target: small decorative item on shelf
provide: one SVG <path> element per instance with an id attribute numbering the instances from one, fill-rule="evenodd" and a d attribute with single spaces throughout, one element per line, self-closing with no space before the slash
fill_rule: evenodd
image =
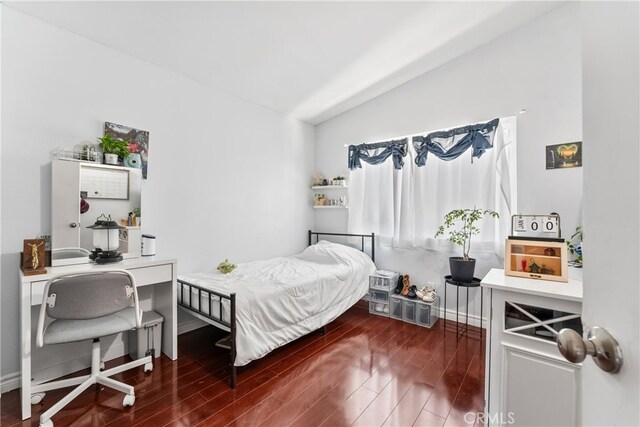
<path id="1" fill-rule="evenodd" d="M 327 200 L 325 195 L 320 193 L 318 193 L 314 195 L 314 205 L 317 206 L 321 206 L 325 205 L 326 200 Z"/>
<path id="2" fill-rule="evenodd" d="M 26 239 L 23 243 L 23 249 L 21 261 L 21 269 L 24 275 L 32 275 L 45 274 L 47 271 L 45 267 L 46 262 L 45 255 L 45 239 Z"/>
<path id="3" fill-rule="evenodd" d="M 105 164 L 118 165 L 118 157 L 122 157 L 124 159 L 128 157 L 130 153 L 129 154 L 128 146 L 127 142 L 122 139 L 118 138 L 117 139 L 108 134 L 106 134 L 101 137 L 97 139 L 100 141 L 100 146 L 104 152 L 105 160 Z"/>
<path id="4" fill-rule="evenodd" d="M 311 185 L 316 186 L 321 186 L 323 181 L 323 175 L 319 173 L 316 173 L 314 176 L 313 184 Z"/>
<path id="5" fill-rule="evenodd" d="M 339 186 L 346 186 L 346 182 L 345 178 L 341 176 L 338 176 L 332 179 L 332 185 Z"/>
<path id="6" fill-rule="evenodd" d="M 450 268 L 452 279 L 459 282 L 470 282 L 474 279 L 475 265 L 475 259 L 469 257 L 470 246 L 472 236 L 479 233 L 479 229 L 473 225 L 487 215 L 499 219 L 499 215 L 496 211 L 479 209 L 475 208 L 473 209 L 460 209 L 454 210 L 446 214 L 444 218 L 444 225 L 440 226 L 435 237 L 445 234 L 445 230 L 450 230 L 448 240 L 453 243 L 462 246 L 463 253 L 463 257 L 450 257 Z"/>
<path id="7" fill-rule="evenodd" d="M 92 144 L 83 144 L 82 149 L 81 160 L 89 161 L 91 162 L 95 162 L 99 161 L 99 155 L 97 151 L 95 146 Z"/>

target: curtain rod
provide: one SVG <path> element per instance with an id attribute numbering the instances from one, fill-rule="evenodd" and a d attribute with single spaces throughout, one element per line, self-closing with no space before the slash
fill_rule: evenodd
<path id="1" fill-rule="evenodd" d="M 447 127 L 449 128 L 427 131 L 407 135 L 403 136 L 388 138 L 370 142 L 365 142 L 365 144 L 372 144 L 389 141 L 390 140 L 395 140 L 407 138 L 411 138 L 415 136 L 423 135 L 428 134 L 434 132 L 445 130 L 452 129 L 460 126 Z M 523 108 L 513 115 L 517 115 L 524 114 L 528 111 L 527 110 Z M 363 143 L 358 144 L 344 144 L 343 147 L 346 148 L 352 145 L 359 145 Z M 482 123 L 487 121 L 482 121 L 471 124 L 471 125 Z M 509 117 L 508 115 L 503 117 Z M 468 126 L 466 125 L 460 125 L 463 126 Z M 489 121 L 494 119 L 490 119 Z"/>

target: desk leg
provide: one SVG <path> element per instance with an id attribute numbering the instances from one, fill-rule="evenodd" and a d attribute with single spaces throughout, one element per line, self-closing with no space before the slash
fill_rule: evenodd
<path id="1" fill-rule="evenodd" d="M 153 299 L 154 305 L 153 309 L 162 315 L 164 319 L 162 331 L 162 352 L 172 360 L 176 360 L 178 356 L 177 349 L 177 295 L 176 291 L 177 279 L 177 272 L 174 264 L 173 269 L 173 277 L 171 282 L 159 283 L 154 285 L 154 294 Z"/>
<path id="2" fill-rule="evenodd" d="M 157 312 L 162 315 L 164 319 L 162 327 L 162 352 L 173 360 L 177 360 L 177 308 L 175 296 L 175 286 L 169 282 L 154 285 L 154 295 L 153 299 L 154 303 L 153 309 Z"/>
<path id="3" fill-rule="evenodd" d="M 25 420 L 31 417 L 31 307 L 31 288 L 30 284 L 20 284 L 21 306 L 20 331 L 21 377 L 21 405 L 22 419 Z"/>

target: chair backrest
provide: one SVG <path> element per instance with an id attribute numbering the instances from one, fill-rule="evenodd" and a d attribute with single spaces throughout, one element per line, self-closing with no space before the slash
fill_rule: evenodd
<path id="1" fill-rule="evenodd" d="M 54 319 L 66 319 L 83 320 L 101 317 L 115 313 L 133 305 L 137 306 L 137 292 L 133 276 L 125 270 L 112 270 L 97 272 L 85 273 L 58 277 L 50 280 L 45 289 L 43 304 L 46 308 L 46 315 Z"/>

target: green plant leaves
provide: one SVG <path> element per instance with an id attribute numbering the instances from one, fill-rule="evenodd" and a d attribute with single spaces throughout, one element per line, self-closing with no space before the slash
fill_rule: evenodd
<path id="1" fill-rule="evenodd" d="M 439 227 L 435 235 L 437 237 L 445 234 L 445 231 L 449 230 L 448 240 L 455 244 L 459 245 L 463 247 L 463 256 L 465 260 L 469 258 L 469 253 L 472 236 L 480 233 L 480 229 L 473 225 L 488 215 L 493 218 L 499 218 L 499 214 L 495 211 L 484 209 L 478 209 L 474 207 L 474 209 L 455 209 L 446 214 L 444 218 L 444 224 Z"/>

